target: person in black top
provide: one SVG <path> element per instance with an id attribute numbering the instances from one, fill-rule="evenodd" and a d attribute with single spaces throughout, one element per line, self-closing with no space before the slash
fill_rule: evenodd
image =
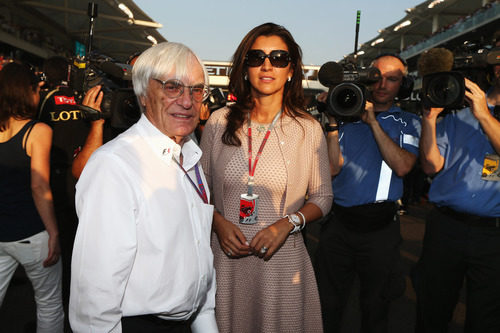
<path id="1" fill-rule="evenodd" d="M 61 292 L 61 264 L 58 231 L 49 183 L 49 155 L 51 146 L 52 130 L 45 124 L 33 121 L 39 100 L 39 81 L 27 66 L 11 62 L 0 73 L 0 306 L 3 301 L 10 281 L 18 265 L 22 264 L 34 288 L 37 307 L 37 332 L 63 333 L 63 320 L 64 316 Z"/>
<path id="2" fill-rule="evenodd" d="M 63 297 L 65 308 L 69 302 L 69 291 L 71 271 L 71 258 L 74 239 L 78 222 L 74 204 L 76 178 L 71 171 L 75 160 L 82 160 L 80 153 L 84 149 L 85 161 L 90 156 L 84 148 L 91 132 L 100 137 L 98 146 L 102 145 L 103 119 L 92 122 L 85 120 L 77 106 L 80 102 L 75 92 L 69 85 L 70 62 L 64 57 L 53 57 L 46 60 L 44 64 L 44 72 L 48 81 L 41 93 L 38 118 L 53 129 L 53 141 L 50 160 L 51 170 L 51 176 L 50 183 L 54 197 L 55 212 L 59 225 L 63 262 Z M 100 86 L 90 89 L 85 98 L 90 100 L 91 95 L 95 100 L 99 95 Z"/>

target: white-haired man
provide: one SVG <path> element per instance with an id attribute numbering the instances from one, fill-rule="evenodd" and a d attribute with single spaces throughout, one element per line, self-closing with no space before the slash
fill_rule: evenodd
<path id="1" fill-rule="evenodd" d="M 133 68 L 133 85 L 143 114 L 138 122 L 118 137 L 95 151 L 86 165 L 77 185 L 76 204 L 79 224 L 74 246 L 69 317 L 72 329 L 79 332 L 218 332 L 214 314 L 215 300 L 215 274 L 209 240 L 213 213 L 205 178 L 198 163 L 202 151 L 188 138 L 198 123 L 201 104 L 208 94 L 208 77 L 205 69 L 198 57 L 184 45 L 176 43 L 162 43 L 145 51 L 138 59 Z"/>

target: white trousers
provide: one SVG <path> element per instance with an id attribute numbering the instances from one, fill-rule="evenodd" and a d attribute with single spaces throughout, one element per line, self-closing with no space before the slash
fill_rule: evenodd
<path id="1" fill-rule="evenodd" d="M 36 304 L 37 306 L 37 333 L 62 333 L 64 324 L 63 322 L 64 316 L 62 301 L 62 270 L 61 259 L 55 265 L 48 267 L 43 267 L 43 261 L 47 258 L 48 252 L 48 241 L 49 237 L 47 232 L 44 231 L 35 235 L 25 239 L 13 242 L 0 242 L 0 307 L 2 304 L 10 281 L 18 265 L 21 264 L 24 268 L 28 277 L 33 285 Z"/>

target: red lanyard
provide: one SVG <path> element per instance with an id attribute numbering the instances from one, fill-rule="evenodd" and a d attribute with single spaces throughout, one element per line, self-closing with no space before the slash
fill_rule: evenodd
<path id="1" fill-rule="evenodd" d="M 283 111 L 281 109 L 276 115 L 273 120 L 269 126 L 265 136 L 261 144 L 255 159 L 255 161 L 252 168 L 252 141 L 251 120 L 251 116 L 248 112 L 248 145 L 249 171 L 248 184 L 247 182 L 248 188 L 248 195 L 253 195 L 254 176 L 257 163 L 261 155 L 265 145 L 275 124 Z"/>
<path id="2" fill-rule="evenodd" d="M 196 191 L 205 204 L 208 204 L 208 197 L 201 178 L 198 166 L 198 164 L 195 165 L 195 171 L 199 188 L 196 185 L 182 166 L 175 158 L 172 158 L 175 163 L 180 167 L 187 177 L 189 181 Z"/>

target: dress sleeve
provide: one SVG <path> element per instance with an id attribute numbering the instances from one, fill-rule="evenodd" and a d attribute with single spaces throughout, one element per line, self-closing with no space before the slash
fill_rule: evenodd
<path id="1" fill-rule="evenodd" d="M 211 193 L 213 193 L 212 182 L 212 167 L 211 169 L 212 152 L 214 148 L 215 141 L 215 137 L 217 121 L 217 114 L 213 113 L 209 118 L 203 130 L 200 145 L 202 152 L 202 156 L 200 161 L 205 174 L 206 179 Z"/>
<path id="2" fill-rule="evenodd" d="M 333 198 L 327 148 L 327 144 L 319 123 L 314 123 L 310 135 L 310 142 L 311 146 L 309 148 L 311 163 L 311 169 L 308 188 L 308 203 L 312 203 L 320 208 L 324 217 L 330 210 Z"/>
<path id="3" fill-rule="evenodd" d="M 136 231 L 136 219 L 138 204 L 133 189 L 133 175 L 126 175 L 126 169 L 119 160 L 111 155 L 96 152 L 88 162 L 77 185 L 76 198 L 76 207 L 79 219 L 79 223 L 74 245 L 72 261 L 72 272 L 69 314 L 70 323 L 74 332 L 121 332 L 121 303 L 132 267 L 137 248 Z"/>

